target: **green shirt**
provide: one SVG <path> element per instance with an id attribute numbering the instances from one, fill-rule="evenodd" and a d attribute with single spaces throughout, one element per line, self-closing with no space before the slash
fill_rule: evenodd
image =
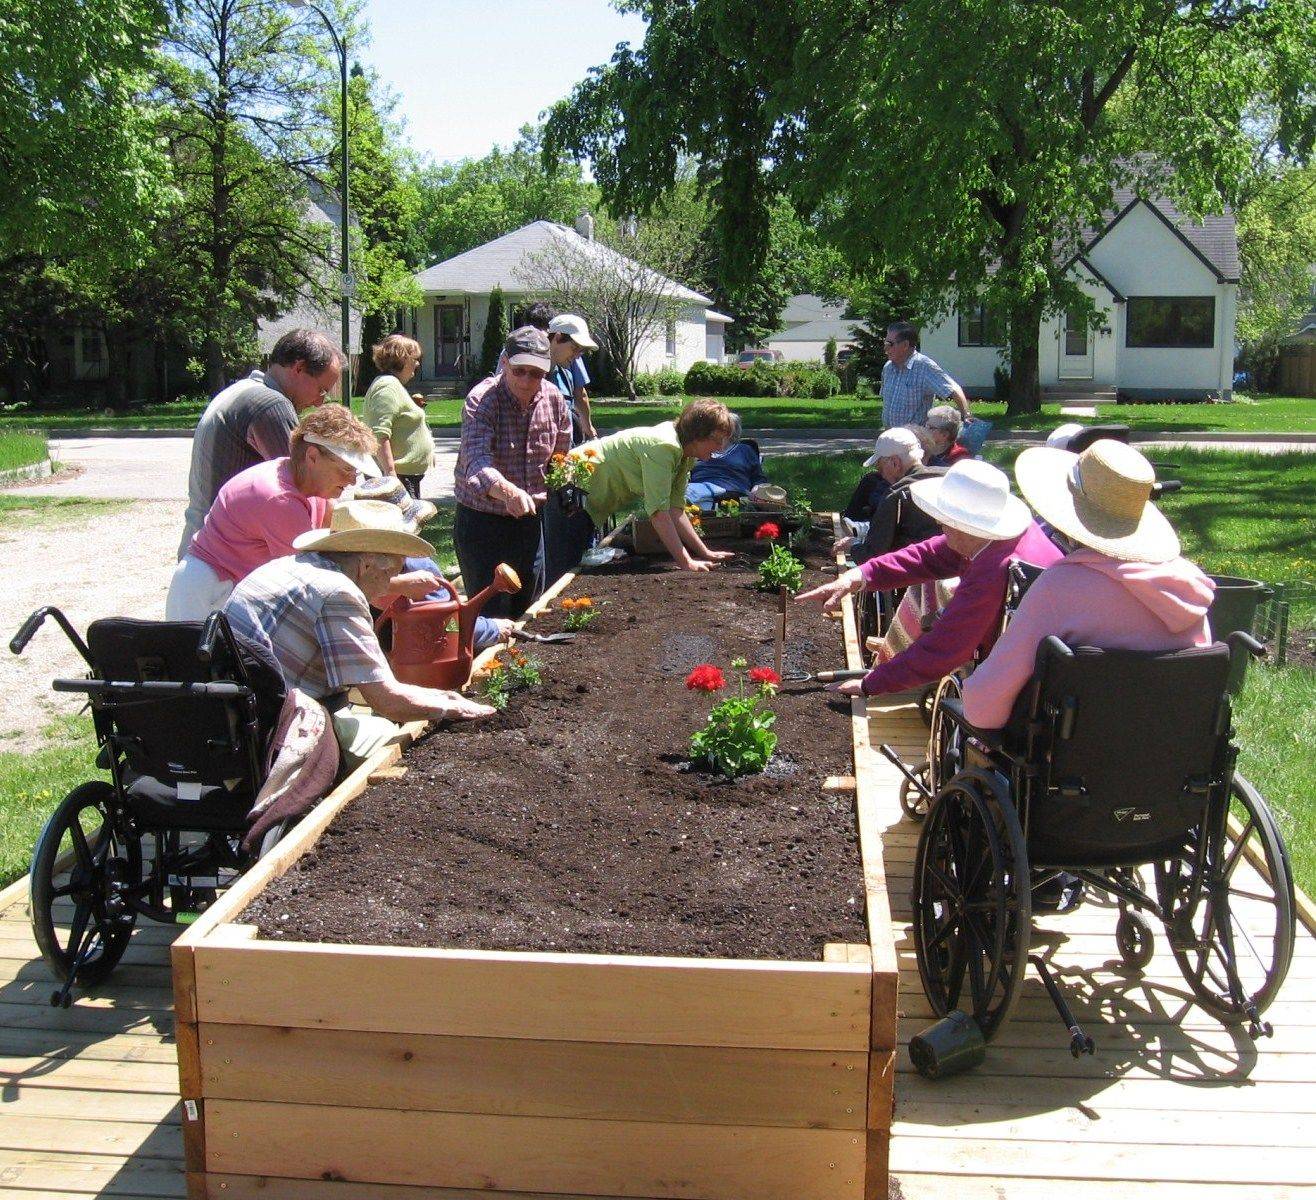
<path id="1" fill-rule="evenodd" d="M 686 488 L 695 460 L 684 456 L 672 421 L 657 426 L 632 428 L 575 448 L 577 454 L 590 449 L 596 450 L 598 466 L 591 479 L 585 508 L 596 524 L 601 524 L 619 510 L 638 500 L 642 501 L 644 512 L 650 516 L 661 510 L 684 508 Z"/>
<path id="2" fill-rule="evenodd" d="M 389 438 L 394 461 L 394 473 L 398 475 L 423 475 L 432 465 L 434 446 L 424 410 L 412 400 L 402 383 L 392 374 L 385 373 L 378 376 L 370 385 L 364 397 L 362 420 L 380 438 Z"/>

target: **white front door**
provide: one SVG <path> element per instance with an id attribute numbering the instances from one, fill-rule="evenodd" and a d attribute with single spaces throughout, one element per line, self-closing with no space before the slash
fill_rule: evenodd
<path id="1" fill-rule="evenodd" d="M 1080 313 L 1068 311 L 1062 316 L 1059 343 L 1058 378 L 1062 380 L 1091 380 L 1094 376 L 1094 349 L 1092 333 Z"/>

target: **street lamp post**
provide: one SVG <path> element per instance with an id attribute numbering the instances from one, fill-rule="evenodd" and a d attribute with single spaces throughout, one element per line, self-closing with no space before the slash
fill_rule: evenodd
<path id="1" fill-rule="evenodd" d="M 328 31 L 339 58 L 340 70 L 340 148 L 341 170 L 340 174 L 341 232 L 341 346 L 345 359 L 342 388 L 344 403 L 350 405 L 352 393 L 352 367 L 350 351 L 350 302 L 355 290 L 350 270 L 349 228 L 348 68 L 347 41 L 338 34 L 331 20 L 321 8 L 307 0 L 285 0 L 293 8 L 310 8 L 320 17 Z"/>

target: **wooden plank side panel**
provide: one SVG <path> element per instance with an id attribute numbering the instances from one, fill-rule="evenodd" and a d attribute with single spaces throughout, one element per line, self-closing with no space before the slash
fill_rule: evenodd
<path id="1" fill-rule="evenodd" d="M 694 1200 L 716 1200 L 730 1196 L 769 1200 L 858 1200 L 863 1190 L 864 1132 L 592 1121 L 267 1104 L 216 1100 L 208 1105 L 208 1157 L 211 1171 L 438 1187 Z"/>
<path id="2" fill-rule="evenodd" d="M 200 1045 L 205 1094 L 209 1098 L 359 1107 L 650 1122 L 863 1129 L 865 1120 L 867 1055 L 860 1051 L 843 1052 L 592 1043 L 295 1029 L 209 1024 L 201 1028 Z"/>
<path id="3" fill-rule="evenodd" d="M 299 1180 L 263 1176 L 214 1173 L 209 1176 L 213 1195 L 224 1200 L 366 1200 L 546 1200 L 542 1193 L 418 1187 L 409 1185 L 371 1184 L 338 1180 Z M 638 1200 L 629 1198 L 572 1195 L 557 1193 L 550 1200 Z M 4 1193 L 0 1190 L 0 1200 L 4 1200 Z"/>
<path id="4" fill-rule="evenodd" d="M 198 1011 L 203 1022 L 543 1040 L 739 1046 L 820 1050 L 864 1050 L 869 1044 L 870 971 L 862 965 L 404 949 L 388 947 L 325 947 L 311 944 L 251 942 L 228 946 L 219 936 L 196 945 Z"/>

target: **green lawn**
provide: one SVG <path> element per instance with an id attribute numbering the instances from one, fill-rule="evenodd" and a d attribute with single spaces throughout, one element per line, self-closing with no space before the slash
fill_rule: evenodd
<path id="1" fill-rule="evenodd" d="M 68 523 L 108 515 L 127 506 L 131 502 L 124 500 L 105 500 L 77 497 L 36 497 L 18 494 L 0 494 L 0 532 L 20 525 L 29 528 L 38 523 L 44 525 Z"/>
<path id="2" fill-rule="evenodd" d="M 1316 398 L 1264 397 L 1227 404 L 1103 405 L 1098 408 L 1098 421 L 1124 423 L 1143 431 L 1283 432 L 1316 433 Z M 848 395 L 822 400 L 766 398 L 727 398 L 749 429 L 876 428 L 881 406 L 876 398 Z M 0 429 L 103 428 L 168 430 L 191 428 L 205 405 L 205 399 L 194 396 L 165 405 L 147 405 L 123 415 L 107 414 L 102 410 L 10 411 L 0 413 Z M 686 397 L 664 397 L 637 404 L 617 399 L 594 400 L 595 424 L 611 430 L 664 421 L 675 415 Z M 973 411 L 1001 428 L 1049 429 L 1069 418 L 1061 415 L 1057 404 L 1046 404 L 1040 414 L 1006 419 L 1002 403 L 975 402 Z M 431 427 L 451 430 L 460 424 L 461 399 L 443 399 L 431 402 L 427 410 Z M 361 398 L 353 400 L 353 411 L 360 412 Z"/>
<path id="3" fill-rule="evenodd" d="M 23 467 L 42 462 L 48 457 L 46 437 L 43 433 L 25 431 L 0 429 L 0 472 Z"/>
<path id="4" fill-rule="evenodd" d="M 5 739 L 0 730 L 0 887 L 27 872 L 33 845 L 42 825 L 58 803 L 72 788 L 85 780 L 109 777 L 94 769 L 95 745 L 90 718 L 81 714 L 58 719 L 43 730 L 44 744 L 34 751 L 24 752 L 4 749 Z"/>

